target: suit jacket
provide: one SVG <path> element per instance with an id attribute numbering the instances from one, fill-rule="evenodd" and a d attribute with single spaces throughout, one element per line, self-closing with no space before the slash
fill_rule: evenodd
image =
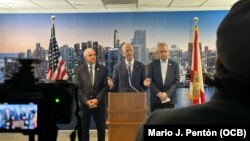
<path id="1" fill-rule="evenodd" d="M 94 99 L 97 98 L 100 103 L 106 94 L 108 89 L 106 68 L 104 66 L 97 63 L 95 65 L 95 70 L 94 83 L 93 87 L 92 84 L 90 82 L 90 78 L 89 69 L 87 63 L 80 68 L 79 68 L 78 72 L 78 76 L 79 92 L 78 90 L 79 97 L 83 105 L 86 101 L 90 99 Z"/>
<path id="2" fill-rule="evenodd" d="M 179 67 L 177 63 L 170 59 L 168 59 L 168 63 L 167 72 L 164 84 L 163 86 L 163 82 L 161 74 L 161 69 L 160 60 L 155 60 L 149 64 L 149 78 L 151 78 L 150 93 L 150 102 L 153 103 L 161 103 L 160 98 L 156 96 L 159 92 L 166 92 L 170 98 L 170 103 L 175 104 L 177 103 L 177 96 L 176 94 L 177 86 L 179 82 Z"/>
<path id="3" fill-rule="evenodd" d="M 176 109 L 160 109 L 153 112 L 144 122 L 144 123 L 140 128 L 135 141 L 144 141 L 143 131 L 143 125 L 160 125 L 164 125 L 168 128 L 168 125 L 179 125 L 179 127 L 184 127 L 182 126 L 186 125 L 193 127 L 189 125 L 200 125 L 203 127 L 208 124 L 213 125 L 218 125 L 214 127 L 219 127 L 223 128 L 223 125 L 227 124 L 228 125 L 250 125 L 250 112 L 249 107 L 250 109 L 249 98 L 249 92 L 245 94 L 241 93 L 242 89 L 233 92 L 225 93 L 225 90 L 215 92 L 209 101 L 203 104 L 188 106 Z M 225 126 L 226 128 L 229 126 Z"/>
<path id="4" fill-rule="evenodd" d="M 125 92 L 134 92 L 136 91 L 132 89 L 129 83 L 128 73 L 125 61 L 123 61 L 115 65 L 112 78 L 113 82 L 113 88 L 110 90 L 112 91 Z M 143 83 L 143 82 L 146 77 L 146 70 L 145 65 L 138 61 L 134 61 L 132 74 L 131 79 L 131 83 L 134 88 L 141 92 L 146 88 Z"/>

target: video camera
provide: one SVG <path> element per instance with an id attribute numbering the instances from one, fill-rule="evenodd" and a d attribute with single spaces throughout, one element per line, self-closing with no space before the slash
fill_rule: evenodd
<path id="1" fill-rule="evenodd" d="M 0 85 L 0 132 L 21 132 L 25 134 L 31 135 L 38 134 L 38 140 L 56 140 L 57 133 L 57 129 L 56 124 L 65 124 L 70 123 L 73 115 L 73 109 L 74 97 L 76 93 L 76 88 L 75 84 L 64 81 L 48 82 L 50 81 L 42 81 L 34 77 L 34 68 L 33 63 L 40 63 L 40 61 L 36 59 L 17 59 L 20 63 L 19 72 L 14 74 L 13 78 L 9 80 L 5 80 L 5 83 Z"/>

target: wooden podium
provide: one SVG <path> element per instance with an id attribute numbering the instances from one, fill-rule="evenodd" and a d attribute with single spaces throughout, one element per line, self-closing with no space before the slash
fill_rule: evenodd
<path id="1" fill-rule="evenodd" d="M 146 93 L 131 93 L 123 92 L 125 93 L 119 92 L 121 93 L 109 93 L 108 96 L 108 107 L 107 111 L 108 115 L 107 123 L 108 127 L 108 140 L 111 141 L 134 141 L 139 125 L 143 122 L 147 115 L 147 97 Z"/>

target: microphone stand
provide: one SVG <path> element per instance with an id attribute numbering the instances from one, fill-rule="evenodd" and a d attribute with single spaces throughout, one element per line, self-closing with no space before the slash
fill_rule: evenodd
<path id="1" fill-rule="evenodd" d="M 133 87 L 131 81 L 131 77 L 129 76 L 128 78 L 130 87 L 135 91 L 138 93 L 140 92 L 135 88 Z"/>

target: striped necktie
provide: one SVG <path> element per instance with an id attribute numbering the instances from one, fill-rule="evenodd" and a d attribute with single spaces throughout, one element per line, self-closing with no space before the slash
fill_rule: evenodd
<path id="1" fill-rule="evenodd" d="M 128 74 L 130 78 L 132 74 L 131 69 L 131 65 L 133 64 L 129 63 L 128 64 Z"/>
<path id="2" fill-rule="evenodd" d="M 91 64 L 89 68 L 90 68 L 90 80 L 92 86 L 93 84 L 93 69 L 92 71 L 93 67 Z"/>

